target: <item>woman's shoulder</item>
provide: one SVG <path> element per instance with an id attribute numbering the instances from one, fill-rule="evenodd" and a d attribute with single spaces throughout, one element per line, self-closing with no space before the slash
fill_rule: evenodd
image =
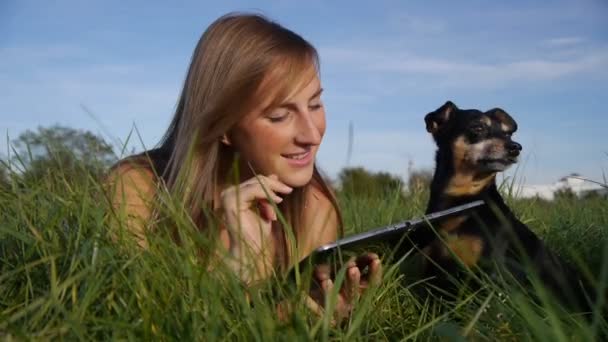
<path id="1" fill-rule="evenodd" d="M 143 162 L 135 158 L 130 157 L 120 161 L 110 168 L 104 180 L 107 187 L 112 191 L 117 192 L 133 194 L 137 192 L 149 193 L 155 186 L 155 177 L 153 169 L 150 165 Z"/>
<path id="2" fill-rule="evenodd" d="M 124 159 L 118 162 L 108 171 L 104 180 L 104 184 L 111 200 L 111 203 L 115 210 L 126 213 L 128 217 L 136 216 L 142 219 L 147 219 L 150 211 L 150 204 L 155 195 L 157 186 L 157 182 L 154 170 L 151 164 L 140 156 L 133 156 Z"/>
<path id="3" fill-rule="evenodd" d="M 142 192 L 147 195 L 154 190 L 158 181 L 159 177 L 162 173 L 166 164 L 164 154 L 157 149 L 155 149 L 124 158 L 113 165 L 107 173 L 105 179 L 105 184 L 121 188 L 112 190 L 132 193 L 136 191 Z"/>
<path id="4" fill-rule="evenodd" d="M 138 156 L 123 159 L 110 168 L 104 180 L 104 185 L 108 194 L 113 212 L 112 218 L 124 223 L 129 232 L 134 236 L 141 247 L 146 245 L 145 235 L 146 227 L 150 219 L 152 210 L 152 202 L 156 196 L 157 182 L 154 170 L 150 163 Z"/>

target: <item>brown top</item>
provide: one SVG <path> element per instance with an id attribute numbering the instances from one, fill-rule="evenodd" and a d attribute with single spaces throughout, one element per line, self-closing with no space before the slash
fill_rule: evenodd
<path id="1" fill-rule="evenodd" d="M 132 233 L 141 247 L 147 247 L 145 235 L 150 225 L 151 203 L 154 199 L 156 188 L 155 176 L 150 167 L 145 165 L 134 165 L 125 163 L 114 168 L 107 177 L 110 188 L 110 196 L 117 218 L 125 222 L 128 233 Z M 321 245 L 335 241 L 338 235 L 338 218 L 334 208 L 330 201 L 317 187 L 313 187 L 308 193 L 302 224 L 305 229 L 299 229 L 297 245 L 299 261 Z M 230 242 L 226 228 L 220 230 L 220 238 L 224 247 L 228 250 Z"/>

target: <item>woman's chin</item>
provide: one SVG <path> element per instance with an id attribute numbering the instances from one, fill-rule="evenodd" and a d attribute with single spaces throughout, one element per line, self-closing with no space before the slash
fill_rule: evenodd
<path id="1" fill-rule="evenodd" d="M 301 187 L 305 186 L 310 183 L 313 173 L 313 167 L 305 170 L 299 170 L 292 172 L 284 172 L 281 174 L 279 174 L 279 178 L 282 182 L 291 187 Z"/>

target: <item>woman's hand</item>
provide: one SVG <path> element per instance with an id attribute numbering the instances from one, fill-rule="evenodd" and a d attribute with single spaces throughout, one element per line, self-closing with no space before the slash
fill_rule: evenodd
<path id="1" fill-rule="evenodd" d="M 349 260 L 344 266 L 346 270 L 345 280 L 338 294 L 334 310 L 334 322 L 340 322 L 349 317 L 351 312 L 359 297 L 367 288 L 378 285 L 381 281 L 382 277 L 382 264 L 377 254 L 369 253 L 356 258 Z M 315 268 L 314 276 L 319 285 L 319 289 L 311 291 L 310 299 L 307 303 L 308 307 L 318 314 L 322 314 L 326 301 L 326 297 L 332 294 L 334 286 L 333 280 L 331 278 L 331 268 L 327 265 L 320 265 Z M 368 270 L 361 274 L 364 269 Z"/>
<path id="2" fill-rule="evenodd" d="M 292 193 L 292 188 L 279 181 L 276 175 L 269 176 L 256 176 L 238 185 L 227 188 L 221 194 L 221 209 L 230 239 L 230 253 L 233 258 L 231 265 L 246 283 L 258 278 L 265 268 L 271 267 L 271 254 L 267 251 L 272 245 L 272 222 L 278 219 L 273 206 L 268 199 L 277 204 L 283 202 L 281 195 Z"/>

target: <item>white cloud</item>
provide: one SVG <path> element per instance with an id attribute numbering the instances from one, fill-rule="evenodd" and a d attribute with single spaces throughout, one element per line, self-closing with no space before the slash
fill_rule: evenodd
<path id="1" fill-rule="evenodd" d="M 21 64 L 25 62 L 33 61 L 40 62 L 77 57 L 82 57 L 86 55 L 86 49 L 78 46 L 66 44 L 55 44 L 49 45 L 32 46 L 28 45 L 0 47 L 0 58 L 4 60 L 6 64 L 13 63 L 17 63 Z"/>
<path id="2" fill-rule="evenodd" d="M 444 20 L 440 20 L 436 18 L 416 16 L 410 14 L 398 13 L 388 13 L 388 21 L 389 25 L 399 30 L 404 34 L 415 34 L 423 36 L 440 34 L 445 32 L 447 28 L 447 22 Z"/>
<path id="3" fill-rule="evenodd" d="M 455 58 L 446 58 L 430 56 L 422 56 L 406 51 L 383 49 L 361 46 L 359 47 L 322 47 L 321 52 L 325 63 L 332 63 L 337 68 L 351 68 L 355 71 L 373 73 L 381 72 L 397 74 L 426 76 L 440 78 L 432 83 L 436 86 L 479 88 L 499 87 L 518 82 L 551 81 L 568 76 L 574 76 L 584 74 L 606 75 L 608 68 L 608 49 L 597 48 L 586 53 L 559 59 L 547 57 L 538 57 L 526 59 L 513 59 L 509 61 L 499 62 L 466 61 Z"/>
<path id="4" fill-rule="evenodd" d="M 554 47 L 569 47 L 574 45 L 578 45 L 586 41 L 583 37 L 575 36 L 569 36 L 567 37 L 560 37 L 548 39 L 547 39 L 541 42 L 543 46 Z"/>

